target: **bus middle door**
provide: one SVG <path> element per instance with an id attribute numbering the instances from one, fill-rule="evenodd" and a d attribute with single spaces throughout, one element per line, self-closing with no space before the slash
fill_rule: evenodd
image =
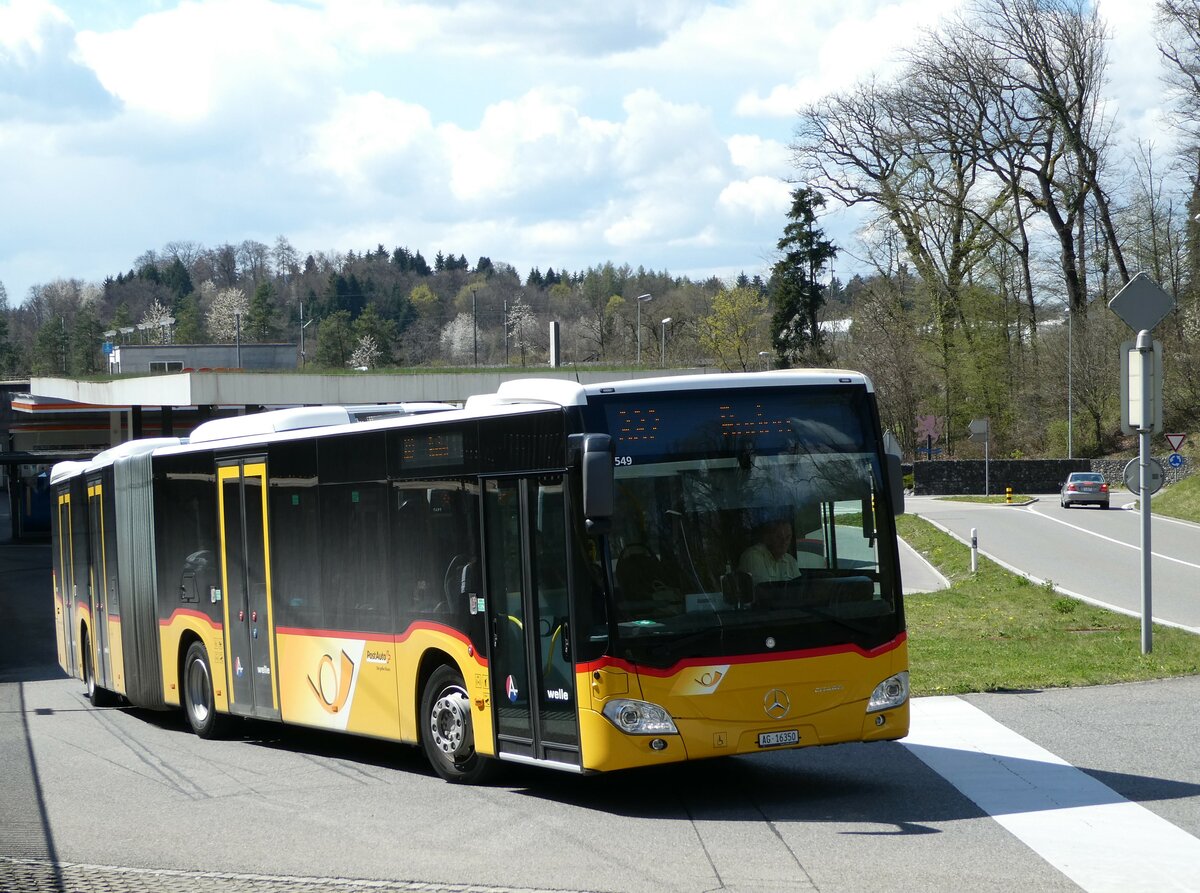
<path id="1" fill-rule="evenodd" d="M 523 762 L 551 763 L 567 769 L 581 766 L 573 660 L 570 650 L 571 613 L 568 594 L 564 474 L 550 474 L 533 477 L 484 479 L 484 548 L 491 657 L 489 662 L 498 755 Z"/>
<path id="2" fill-rule="evenodd" d="M 278 719 L 280 715 L 277 690 L 273 616 L 270 593 L 270 567 L 267 516 L 267 484 L 265 460 L 239 460 L 218 467 L 221 561 L 225 611 L 225 663 L 231 713 Z"/>
<path id="3" fill-rule="evenodd" d="M 104 689 L 115 690 L 111 665 L 107 575 L 105 537 L 103 522 L 103 487 L 99 478 L 87 482 L 90 551 L 91 559 L 89 567 L 89 592 L 95 655 L 94 671 L 96 683 Z"/>
<path id="4" fill-rule="evenodd" d="M 54 557 L 55 581 L 56 585 L 55 602 L 58 661 L 61 668 L 70 675 L 75 675 L 73 638 L 75 589 L 74 578 L 73 537 L 74 533 L 70 492 L 65 488 L 57 494 L 55 509 L 58 537 Z"/>

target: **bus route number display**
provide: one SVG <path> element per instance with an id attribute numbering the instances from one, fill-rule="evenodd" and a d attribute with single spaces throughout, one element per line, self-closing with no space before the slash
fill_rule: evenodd
<path id="1" fill-rule="evenodd" d="M 402 465 L 407 468 L 426 468 L 460 464 L 463 459 L 463 438 L 461 432 L 432 432 L 407 435 L 402 438 Z"/>

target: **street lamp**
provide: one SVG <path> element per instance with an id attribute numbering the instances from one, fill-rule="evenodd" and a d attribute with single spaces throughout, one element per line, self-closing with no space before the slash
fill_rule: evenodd
<path id="1" fill-rule="evenodd" d="M 661 361 L 660 366 L 665 369 L 665 355 L 666 333 L 666 325 L 672 322 L 672 317 L 668 317 L 661 320 L 662 330 Z"/>
<path id="2" fill-rule="evenodd" d="M 637 314 L 636 318 L 637 332 L 637 365 L 641 366 L 641 330 L 640 321 L 641 303 L 652 300 L 652 296 L 648 293 L 637 296 Z"/>

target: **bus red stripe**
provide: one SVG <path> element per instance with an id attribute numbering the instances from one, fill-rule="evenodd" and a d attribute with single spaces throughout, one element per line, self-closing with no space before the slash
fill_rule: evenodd
<path id="1" fill-rule="evenodd" d="M 785 660 L 806 659 L 851 653 L 856 653 L 867 658 L 875 658 L 894 650 L 906 641 L 908 633 L 902 632 L 892 640 L 872 649 L 864 649 L 851 643 L 785 652 L 722 657 L 690 658 L 682 660 L 668 668 L 662 669 L 636 665 L 618 658 L 605 657 L 577 666 L 577 672 L 590 672 L 607 667 L 614 667 L 632 673 L 665 678 L 691 667 L 712 665 L 717 662 L 730 665 L 775 662 Z"/>

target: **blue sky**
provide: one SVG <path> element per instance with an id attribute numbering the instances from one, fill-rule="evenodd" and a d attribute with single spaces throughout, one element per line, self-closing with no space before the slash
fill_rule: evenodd
<path id="1" fill-rule="evenodd" d="M 12 306 L 25 300 L 31 286 L 71 277 L 91 282 L 130 268 L 141 254 L 178 240 L 214 245 L 286 236 L 301 254 L 405 245 L 430 257 L 441 251 L 511 263 L 523 274 L 533 267 L 577 270 L 609 260 L 701 278 L 767 271 L 786 216 L 792 169 L 787 146 L 800 104 L 896 65 L 896 53 L 959 0 L 847 0 L 835 4 L 787 0 L 608 0 L 604 4 L 535 0 L 408 3 L 389 0 L 190 0 L 186 2 L 0 0 L 0 277 Z M 1114 32 L 1110 91 L 1120 138 L 1165 140 L 1158 122 L 1158 72 L 1146 6 L 1137 0 L 1104 0 L 1102 9 Z M 857 215 L 830 207 L 824 228 L 852 254 Z M 855 266 L 848 254 L 838 270 Z"/>

